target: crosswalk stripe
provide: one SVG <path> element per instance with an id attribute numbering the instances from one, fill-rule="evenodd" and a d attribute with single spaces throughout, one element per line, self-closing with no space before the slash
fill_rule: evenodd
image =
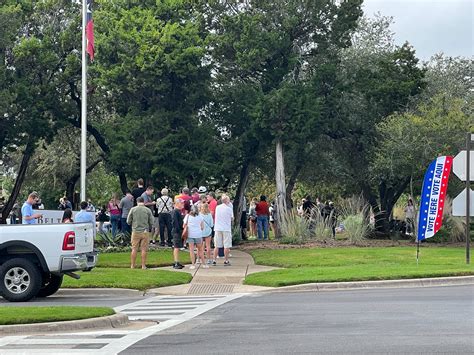
<path id="1" fill-rule="evenodd" d="M 188 297 L 158 296 L 116 307 L 115 311 L 127 314 L 130 320 L 147 320 L 160 322 L 159 324 L 138 330 L 128 330 L 114 329 L 66 334 L 62 333 L 57 334 L 10 336 L 0 337 L 0 354 L 46 354 L 50 355 L 59 354 L 117 354 L 137 342 L 156 333 L 182 323 L 223 304 L 243 296 L 243 294 L 234 294 L 232 295 L 205 297 Z"/>

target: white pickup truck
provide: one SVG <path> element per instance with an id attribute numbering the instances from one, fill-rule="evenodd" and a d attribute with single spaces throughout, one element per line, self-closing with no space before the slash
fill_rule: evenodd
<path id="1" fill-rule="evenodd" d="M 90 271 L 96 264 L 98 255 L 94 251 L 94 226 L 89 223 L 75 223 L 71 224 L 46 224 L 24 225 L 0 225 L 0 296 L 9 301 L 18 302 L 27 301 L 34 297 L 46 297 L 55 293 L 60 288 L 64 274 L 77 279 L 80 277 L 73 271 Z"/>

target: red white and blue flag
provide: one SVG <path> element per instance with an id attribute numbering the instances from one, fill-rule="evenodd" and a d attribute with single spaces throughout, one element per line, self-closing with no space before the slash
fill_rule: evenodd
<path id="1" fill-rule="evenodd" d="M 451 156 L 441 156 L 434 160 L 429 166 L 424 178 L 422 190 L 422 196 L 420 208 L 420 216 L 418 226 L 418 241 L 429 238 L 434 236 L 437 231 L 441 228 L 442 224 L 443 211 L 449 177 L 451 170 L 453 159 Z"/>
<path id="2" fill-rule="evenodd" d="M 87 53 L 88 53 L 91 60 L 92 62 L 94 59 L 94 26 L 92 18 L 92 6 L 93 0 L 87 0 L 87 12 L 86 29 L 87 49 Z"/>

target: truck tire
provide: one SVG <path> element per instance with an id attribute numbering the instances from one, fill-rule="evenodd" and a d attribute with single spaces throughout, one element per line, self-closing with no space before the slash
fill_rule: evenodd
<path id="1" fill-rule="evenodd" d="M 63 280 L 63 275 L 58 275 L 50 274 L 46 282 L 40 289 L 36 296 L 37 297 L 47 297 L 57 292 L 61 285 Z"/>
<path id="2" fill-rule="evenodd" d="M 0 294 L 5 299 L 12 302 L 22 302 L 27 301 L 36 296 L 42 285 L 42 276 L 38 266 L 29 260 L 22 258 L 15 258 L 7 261 L 0 266 Z"/>

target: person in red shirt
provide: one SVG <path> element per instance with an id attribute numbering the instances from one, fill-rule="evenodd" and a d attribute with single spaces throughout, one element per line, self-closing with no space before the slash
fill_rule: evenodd
<path id="1" fill-rule="evenodd" d="M 256 206 L 257 224 L 257 230 L 258 240 L 262 240 L 262 228 L 263 230 L 263 240 L 268 240 L 269 217 L 270 213 L 269 212 L 269 206 L 266 200 L 266 196 L 262 195 L 260 198 L 260 202 L 258 202 Z"/>
<path id="2" fill-rule="evenodd" d="M 179 199 L 183 200 L 184 204 L 184 206 L 181 212 L 183 216 L 189 213 L 190 210 L 192 205 L 192 197 L 191 197 L 189 188 L 185 187 L 184 189 L 183 187 L 181 194 L 175 196 L 175 199 Z"/>
<path id="3" fill-rule="evenodd" d="M 214 222 L 215 220 L 215 212 L 217 205 L 217 199 L 216 201 L 214 192 L 209 192 L 207 195 L 207 200 L 209 207 L 209 209 L 213 218 Z"/>

